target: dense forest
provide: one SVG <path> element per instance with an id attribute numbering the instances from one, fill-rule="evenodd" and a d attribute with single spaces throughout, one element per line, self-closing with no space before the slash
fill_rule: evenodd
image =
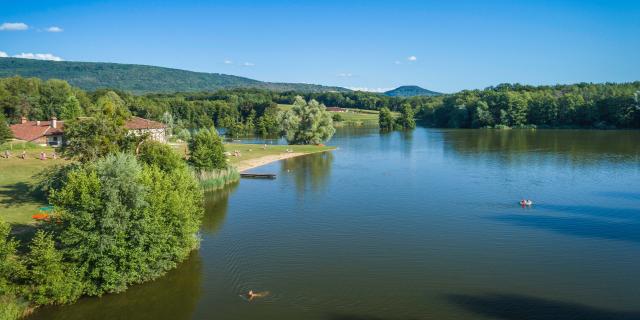
<path id="1" fill-rule="evenodd" d="M 106 99 L 110 99 L 115 103 L 126 107 L 135 115 L 165 122 L 177 133 L 187 130 L 214 126 L 225 129 L 228 134 L 234 136 L 250 133 L 265 135 L 275 134 L 279 130 L 278 115 L 279 111 L 278 104 L 292 104 L 300 94 L 306 101 L 313 99 L 326 106 L 375 110 L 386 108 L 392 111 L 403 111 L 408 106 L 412 109 L 418 122 L 428 126 L 458 128 L 524 128 L 528 127 L 553 128 L 640 128 L 640 81 L 629 83 L 581 84 L 548 86 L 531 86 L 515 84 L 503 84 L 481 90 L 467 90 L 452 94 L 430 97 L 423 96 L 403 98 L 363 92 L 317 92 L 307 93 L 291 91 L 283 92 L 258 89 L 237 89 L 190 93 L 160 93 L 140 95 L 114 90 L 85 91 L 60 80 L 43 80 L 32 78 L 13 77 L 0 79 L 0 108 L 12 124 L 18 121 L 23 114 L 31 119 L 47 119 L 54 115 L 63 120 L 83 115 L 90 115 L 95 105 Z"/>
<path id="2" fill-rule="evenodd" d="M 20 76 L 25 77 L 35 77 L 43 79 L 62 79 L 77 87 L 91 91 L 103 88 L 109 88 L 121 90 L 138 94 L 151 93 L 185 91 L 214 91 L 219 89 L 238 88 L 255 88 L 278 91 L 288 91 L 292 90 L 304 92 L 339 91 L 349 91 L 343 88 L 299 83 L 280 83 L 264 82 L 237 76 L 215 73 L 207 73 L 143 65 L 91 62 L 52 61 L 12 58 L 1 58 L 0 63 L 0 77 Z"/>
<path id="3" fill-rule="evenodd" d="M 401 86 L 391 90 L 384 92 L 384 95 L 391 96 L 405 97 L 418 96 L 434 96 L 443 95 L 440 93 L 422 88 L 418 86 Z"/>

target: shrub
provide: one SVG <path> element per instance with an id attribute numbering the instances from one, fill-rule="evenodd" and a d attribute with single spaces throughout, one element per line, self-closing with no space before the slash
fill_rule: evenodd
<path id="1" fill-rule="evenodd" d="M 193 136 L 189 142 L 189 148 L 190 154 L 189 163 L 198 171 L 203 171 L 226 168 L 227 164 L 224 154 L 224 147 L 220 138 L 215 128 L 209 129 L 201 129 Z"/>

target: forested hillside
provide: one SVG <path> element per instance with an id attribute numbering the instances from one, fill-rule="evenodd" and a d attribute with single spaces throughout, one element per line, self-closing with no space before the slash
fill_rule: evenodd
<path id="1" fill-rule="evenodd" d="M 0 58 L 0 77 L 20 76 L 25 77 L 35 77 L 43 79 L 62 79 L 79 88 L 90 91 L 102 88 L 111 88 L 138 94 L 142 93 L 213 91 L 220 89 L 239 88 L 256 88 L 279 91 L 321 92 L 328 91 L 348 91 L 347 89 L 309 84 L 293 83 L 279 83 L 263 82 L 247 78 L 224 74 L 195 72 L 183 70 L 143 65 L 107 63 L 59 61 L 46 61 L 29 59 L 9 58 Z"/>
<path id="2" fill-rule="evenodd" d="M 433 91 L 417 86 L 400 86 L 398 88 L 384 92 L 385 95 L 390 96 L 404 97 L 421 96 L 436 96 L 441 95 L 441 93 Z"/>

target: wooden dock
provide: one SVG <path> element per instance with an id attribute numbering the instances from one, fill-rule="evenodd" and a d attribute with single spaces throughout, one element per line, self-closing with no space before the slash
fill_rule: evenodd
<path id="1" fill-rule="evenodd" d="M 276 179 L 276 174 L 272 174 L 256 173 L 241 173 L 240 176 L 242 178 L 262 179 Z"/>

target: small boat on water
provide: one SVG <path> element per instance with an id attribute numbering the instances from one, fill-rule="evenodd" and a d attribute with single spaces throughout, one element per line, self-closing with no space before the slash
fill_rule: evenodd
<path id="1" fill-rule="evenodd" d="M 533 202 L 530 200 L 524 200 L 524 199 L 519 202 L 519 204 L 523 207 L 528 206 L 532 206 Z"/>

